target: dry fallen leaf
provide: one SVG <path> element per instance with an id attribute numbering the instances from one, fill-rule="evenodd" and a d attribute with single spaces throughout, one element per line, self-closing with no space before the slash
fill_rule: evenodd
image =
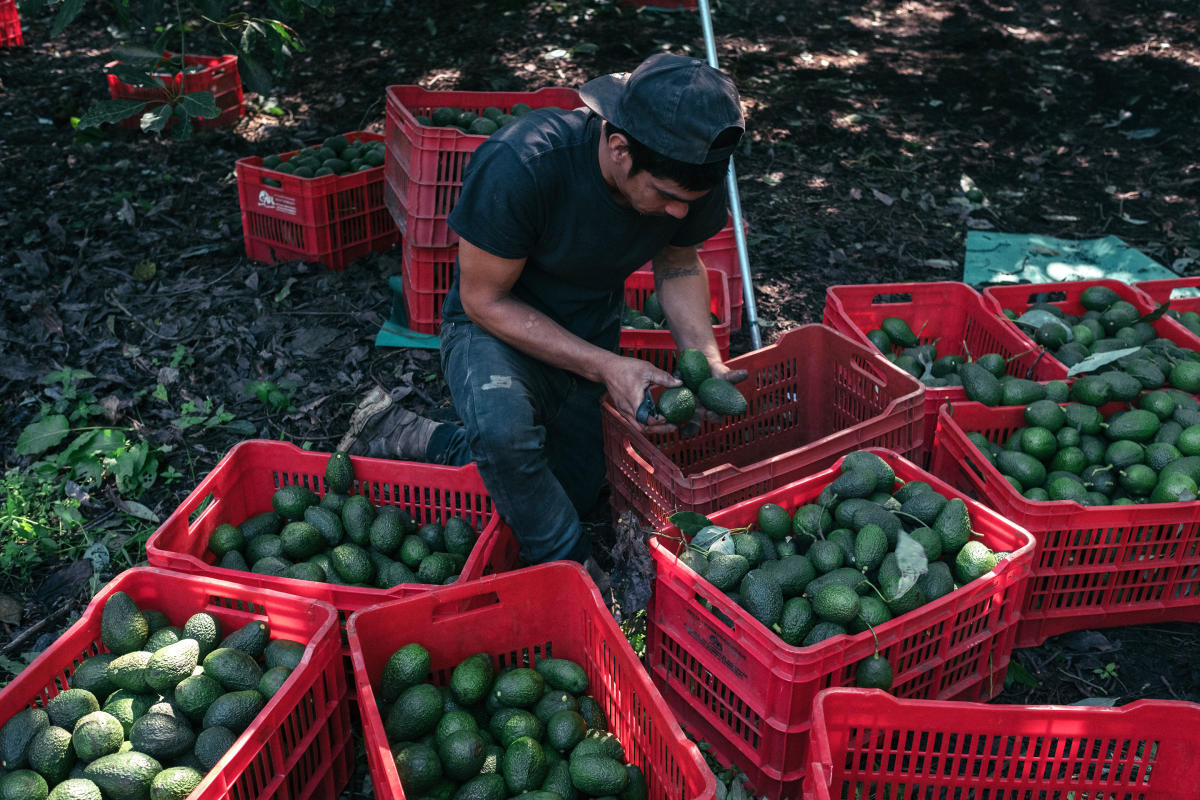
<path id="1" fill-rule="evenodd" d="M 8 625 L 16 625 L 20 624 L 22 616 L 22 606 L 20 602 L 7 594 L 0 593 L 0 621 Z"/>

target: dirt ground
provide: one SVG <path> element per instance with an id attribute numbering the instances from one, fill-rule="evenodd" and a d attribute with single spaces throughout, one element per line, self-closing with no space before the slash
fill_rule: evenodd
<path id="1" fill-rule="evenodd" d="M 373 347 L 393 300 L 386 279 L 400 272 L 400 249 L 368 256 L 340 272 L 298 263 L 268 266 L 246 259 L 233 169 L 236 158 L 287 151 L 351 129 L 383 130 L 383 92 L 392 83 L 437 89 L 530 90 L 630 68 L 651 52 L 705 53 L 698 16 L 590 0 L 362 1 L 296 24 L 309 49 L 292 60 L 271 98 L 247 95 L 248 115 L 236 126 L 177 142 L 108 127 L 99 141 L 78 143 L 68 121 L 107 95 L 102 70 L 116 42 L 93 5 L 63 34 L 48 42 L 49 15 L 23 20 L 26 46 L 0 51 L 0 395 L 0 447 L 6 468 L 28 462 L 15 452 L 16 437 L 54 389 L 41 381 L 51 369 L 86 369 L 109 424 L 133 427 L 159 447 L 182 479 L 150 486 L 139 501 L 163 519 L 233 443 L 252 436 L 333 449 L 357 400 L 373 385 L 411 384 L 413 408 L 452 418 L 434 352 Z M 792 326 L 821 320 L 825 287 L 835 284 L 960 278 L 965 237 L 969 228 L 1081 238 L 1115 234 L 1165 264 L 1200 271 L 1199 28 L 1193 0 L 716 0 L 716 56 L 741 89 L 748 114 L 747 144 L 736 160 L 764 342 Z M 1197 626 L 1173 623 L 1065 636 L 1016 655 L 1028 678 L 1005 691 L 1004 702 L 1071 702 L 1087 697 L 1200 699 Z M 44 591 L 49 571 L 24 584 L 0 578 L 0 589 L 22 601 L 25 622 L 0 633 L 0 652 L 33 621 L 82 598 L 82 573 L 58 575 L 54 593 Z M 291 410 L 272 411 L 248 390 L 252 381 L 272 381 L 292 395 Z M 211 425 L 180 425 L 184 403 L 228 417 Z M 110 508 L 99 496 L 83 512 L 92 520 Z M 750 347 L 745 328 L 733 337 L 735 354 Z M 983 204 L 963 200 L 971 185 L 983 190 Z"/>

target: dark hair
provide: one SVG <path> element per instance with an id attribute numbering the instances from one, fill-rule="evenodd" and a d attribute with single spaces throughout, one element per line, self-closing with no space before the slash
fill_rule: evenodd
<path id="1" fill-rule="evenodd" d="M 627 140 L 631 158 L 631 164 L 628 177 L 644 171 L 657 178 L 671 180 L 688 191 L 705 191 L 716 188 L 727 172 L 729 160 L 725 159 L 709 164 L 690 164 L 662 155 L 643 144 L 624 130 L 605 120 L 603 131 L 605 138 L 615 133 L 621 134 Z M 723 141 L 724 133 L 712 145 L 719 146 L 728 143 Z M 737 128 L 731 128 L 733 135 L 741 135 Z"/>

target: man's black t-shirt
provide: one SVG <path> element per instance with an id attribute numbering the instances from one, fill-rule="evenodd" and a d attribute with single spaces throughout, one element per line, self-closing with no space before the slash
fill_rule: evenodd
<path id="1" fill-rule="evenodd" d="M 459 200 L 447 220 L 459 237 L 500 258 L 526 258 L 525 266 L 511 294 L 539 310 L 577 336 L 611 350 L 616 347 L 624 280 L 666 245 L 695 246 L 718 232 L 726 222 L 725 191 L 719 187 L 693 204 L 685 219 L 643 215 L 616 202 L 604 181 L 597 158 L 603 121 L 591 111 L 542 109 L 530 113 L 493 135 L 472 156 Z M 443 319 L 454 323 L 468 320 L 460 301 L 457 272 L 443 307 Z"/>

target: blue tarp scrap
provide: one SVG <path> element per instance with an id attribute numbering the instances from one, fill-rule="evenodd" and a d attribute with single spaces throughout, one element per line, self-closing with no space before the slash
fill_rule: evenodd
<path id="1" fill-rule="evenodd" d="M 963 274 L 964 282 L 976 286 L 1002 284 L 1055 282 L 1077 280 L 1110 279 L 1130 283 L 1139 281 L 1178 277 L 1175 273 L 1115 236 L 1086 240 L 1071 240 L 1035 234 L 1011 234 L 972 230 L 967 235 Z"/>

